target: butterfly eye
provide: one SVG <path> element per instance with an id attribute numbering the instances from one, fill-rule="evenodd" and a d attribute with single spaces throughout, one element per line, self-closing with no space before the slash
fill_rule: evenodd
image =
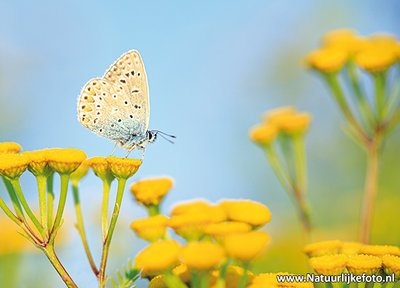
<path id="1" fill-rule="evenodd" d="M 129 73 L 125 73 L 125 76 L 128 77 L 131 75 Z"/>

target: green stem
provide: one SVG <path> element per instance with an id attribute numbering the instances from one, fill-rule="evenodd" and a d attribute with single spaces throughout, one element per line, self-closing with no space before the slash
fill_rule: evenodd
<path id="1" fill-rule="evenodd" d="M 117 192 L 116 199 L 113 212 L 106 238 L 103 244 L 103 249 L 101 261 L 100 268 L 98 276 L 98 280 L 100 287 L 104 287 L 105 283 L 104 278 L 105 280 L 105 272 L 109 251 L 110 246 L 112 237 L 117 221 L 119 214 L 123 196 L 124 191 L 127 179 L 119 178 L 118 181 L 118 187 Z"/>
<path id="2" fill-rule="evenodd" d="M 227 269 L 229 265 L 229 260 L 228 260 L 221 265 L 220 270 L 219 276 L 216 282 L 216 288 L 225 288 L 226 284 L 226 277 Z"/>
<path id="3" fill-rule="evenodd" d="M 324 74 L 324 77 L 330 89 L 332 94 L 343 114 L 347 120 L 349 124 L 356 132 L 358 137 L 364 141 L 366 141 L 369 139 L 358 122 L 351 110 L 347 102 L 344 94 L 339 83 L 337 78 L 337 74 Z"/>
<path id="4" fill-rule="evenodd" d="M 148 205 L 150 206 L 146 206 L 147 210 L 149 214 L 149 216 L 155 216 L 160 214 L 160 212 L 159 205 Z"/>
<path id="5" fill-rule="evenodd" d="M 61 263 L 56 254 L 52 245 L 48 245 L 48 246 L 42 249 L 42 250 L 46 255 L 50 261 L 53 266 L 61 277 L 67 287 L 72 288 L 78 288 L 78 287 L 74 282 Z"/>
<path id="6" fill-rule="evenodd" d="M 376 142 L 372 142 L 370 146 L 367 149 L 367 170 L 365 182 L 363 210 L 361 236 L 361 243 L 369 243 L 371 234 L 372 223 L 374 206 L 378 189 L 379 162 L 379 146 Z"/>
<path id="7" fill-rule="evenodd" d="M 98 274 L 98 270 L 95 264 L 91 253 L 89 247 L 85 232 L 82 213 L 79 197 L 78 188 L 76 185 L 72 185 L 73 191 L 74 203 L 77 220 L 76 228 L 77 228 L 82 241 L 87 258 L 92 269 L 92 270 L 97 277 Z"/>
<path id="8" fill-rule="evenodd" d="M 46 196 L 46 185 L 47 177 L 43 175 L 38 175 L 40 176 L 36 176 L 38 188 L 39 200 L 41 223 L 46 234 L 48 231 L 48 222 Z"/>
<path id="9" fill-rule="evenodd" d="M 243 273 L 242 277 L 241 277 L 238 285 L 237 288 L 245 288 L 247 284 L 249 276 L 248 278 L 248 272 L 249 264 L 245 264 L 241 267 L 243 268 Z"/>
<path id="10" fill-rule="evenodd" d="M 102 229 L 103 240 L 104 242 L 107 236 L 108 222 L 108 212 L 109 198 L 111 181 L 107 178 L 103 180 L 103 190 L 102 209 L 102 215 L 101 217 Z"/>
<path id="11" fill-rule="evenodd" d="M 48 232 L 50 233 L 52 228 L 53 220 L 53 210 L 54 194 L 53 189 L 54 173 L 50 173 L 52 174 L 48 176 L 47 181 L 47 208 L 48 214 L 47 212 L 48 218 Z"/>
<path id="12" fill-rule="evenodd" d="M 66 202 L 67 195 L 68 189 L 68 185 L 70 174 L 60 174 L 61 183 L 60 196 L 59 202 L 55 219 L 54 224 L 52 228 L 52 233 L 53 233 L 59 228 L 62 218 Z M 54 234 L 53 238 L 53 240 L 55 236 Z"/>
<path id="13" fill-rule="evenodd" d="M 295 166 L 297 185 L 298 185 L 302 195 L 306 194 L 307 188 L 307 178 L 306 159 L 305 154 L 304 139 L 304 135 L 302 134 L 298 134 L 293 136 L 293 142 L 295 161 Z"/>
<path id="14" fill-rule="evenodd" d="M 398 101 L 399 103 L 400 93 L 400 78 L 397 78 L 394 82 L 387 100 L 383 109 L 383 114 L 386 115 L 385 120 L 387 120 L 391 118 L 394 112 L 393 107 L 397 107 Z"/>
<path id="15" fill-rule="evenodd" d="M 24 196 L 19 182 L 19 178 L 11 179 L 11 183 L 21 203 L 21 204 L 28 216 L 35 226 L 44 239 L 46 238 L 45 232 L 44 232 L 43 228 L 30 208 Z"/>
<path id="16" fill-rule="evenodd" d="M 374 74 L 374 78 L 376 98 L 375 97 L 376 102 L 376 106 L 377 112 L 376 110 L 377 117 L 379 122 L 381 122 L 385 116 L 384 114 L 385 98 L 385 90 L 386 76 L 386 72 L 381 72 Z"/>
<path id="17" fill-rule="evenodd" d="M 367 99 L 362 91 L 360 84 L 360 78 L 358 74 L 355 66 L 353 62 L 349 61 L 347 65 L 347 70 L 353 90 L 355 95 L 363 118 L 368 127 L 370 127 L 374 124 L 375 120 L 375 117 L 372 110 L 370 105 Z"/>
<path id="18" fill-rule="evenodd" d="M 176 275 L 170 271 L 167 271 L 164 275 L 164 279 L 165 283 L 168 288 L 188 288 L 186 284 Z"/>
<path id="19" fill-rule="evenodd" d="M 25 217 L 20 203 L 13 187 L 9 180 L 8 181 L 5 177 L 1 176 L 5 185 L 10 198 L 14 207 L 16 213 L 19 219 L 25 220 Z"/>

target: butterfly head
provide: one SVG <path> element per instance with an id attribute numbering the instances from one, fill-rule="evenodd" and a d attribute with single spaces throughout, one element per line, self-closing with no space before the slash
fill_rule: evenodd
<path id="1" fill-rule="evenodd" d="M 156 139 L 158 135 L 158 134 L 163 138 L 169 142 L 171 143 L 175 143 L 169 138 L 176 138 L 176 136 L 171 135 L 158 130 L 148 130 L 147 133 L 147 143 L 153 143 Z"/>

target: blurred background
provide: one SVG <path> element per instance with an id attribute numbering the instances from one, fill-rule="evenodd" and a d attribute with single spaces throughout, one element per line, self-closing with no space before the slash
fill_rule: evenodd
<path id="1" fill-rule="evenodd" d="M 309 269 L 301 250 L 305 243 L 295 209 L 267 163 L 262 152 L 248 139 L 248 129 L 259 121 L 263 111 L 285 105 L 294 105 L 301 111 L 313 113 L 313 124 L 307 138 L 307 150 L 309 174 L 309 196 L 316 225 L 313 241 L 330 239 L 357 240 L 360 204 L 365 170 L 364 154 L 341 130 L 344 121 L 322 81 L 305 69 L 301 62 L 304 55 L 319 44 L 319 39 L 324 33 L 337 28 L 354 28 L 363 36 L 380 31 L 400 35 L 399 1 L 310 1 L 271 0 L 267 1 L 140 1 L 6 1 L 0 1 L 0 141 L 12 141 L 20 143 L 25 151 L 53 147 L 83 149 L 89 157 L 110 155 L 115 144 L 94 134 L 79 124 L 76 109 L 77 98 L 83 85 L 91 78 L 102 76 L 107 68 L 123 53 L 134 48 L 141 53 L 148 77 L 151 107 L 150 128 L 177 135 L 176 145 L 172 145 L 161 139 L 147 148 L 144 163 L 132 181 L 151 176 L 170 175 L 177 182 L 163 204 L 162 210 L 167 213 L 175 202 L 196 198 L 204 198 L 214 202 L 222 198 L 247 198 L 260 201 L 270 208 L 273 218 L 267 229 L 273 239 L 269 249 L 253 269 L 259 272 L 273 271 L 304 272 Z M 63 283 L 45 258 L 11 228 L 6 229 L 6 223 L 0 229 L 0 287 L 63 287 Z M 374 221 L 372 243 L 400 245 L 400 232 L 397 214 L 400 201 L 398 176 L 400 135 L 397 130 L 385 145 L 380 188 Z M 145 242 L 137 239 L 129 228 L 130 220 L 145 216 L 144 209 L 135 204 L 131 195 L 126 193 L 110 256 L 108 270 L 111 275 L 145 246 Z M 69 197 L 63 236 L 57 249 L 62 262 L 80 287 L 96 287 L 96 281 L 84 256 L 83 249 L 73 225 L 75 217 Z M 100 257 L 100 225 L 101 181 L 92 174 L 81 181 L 81 197 L 91 247 L 98 262 Z M 27 173 L 22 176 L 23 190 L 32 201 L 37 201 L 35 179 Z M 0 184 L 0 195 L 5 195 L 4 187 Z M 137 287 L 148 287 L 143 280 Z M 122 156 L 125 152 L 119 149 L 117 155 Z"/>

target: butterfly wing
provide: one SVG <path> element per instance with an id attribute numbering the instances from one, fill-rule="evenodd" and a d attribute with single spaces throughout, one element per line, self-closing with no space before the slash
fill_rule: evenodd
<path id="1" fill-rule="evenodd" d="M 149 99 L 147 79 L 143 62 L 139 54 L 136 50 L 132 50 L 125 53 L 119 58 L 115 62 L 105 73 L 104 78 L 117 87 L 123 87 L 128 92 L 128 97 L 132 107 L 136 121 L 139 121 L 139 125 L 133 122 L 132 123 L 133 126 L 140 126 L 140 130 L 136 130 L 136 135 L 145 135 L 148 128 L 150 110 L 149 109 Z M 138 128 L 132 127 L 132 131 Z"/>
<path id="2" fill-rule="evenodd" d="M 78 102 L 78 117 L 81 124 L 99 135 L 107 138 L 113 141 L 123 144 L 127 142 L 132 135 L 136 133 L 133 129 L 139 131 L 144 129 L 134 120 L 138 116 L 132 108 L 126 87 L 122 86 L 116 86 L 105 79 L 101 78 L 95 78 L 86 83 L 81 92 Z M 137 124 L 132 126 L 132 122 Z"/>

